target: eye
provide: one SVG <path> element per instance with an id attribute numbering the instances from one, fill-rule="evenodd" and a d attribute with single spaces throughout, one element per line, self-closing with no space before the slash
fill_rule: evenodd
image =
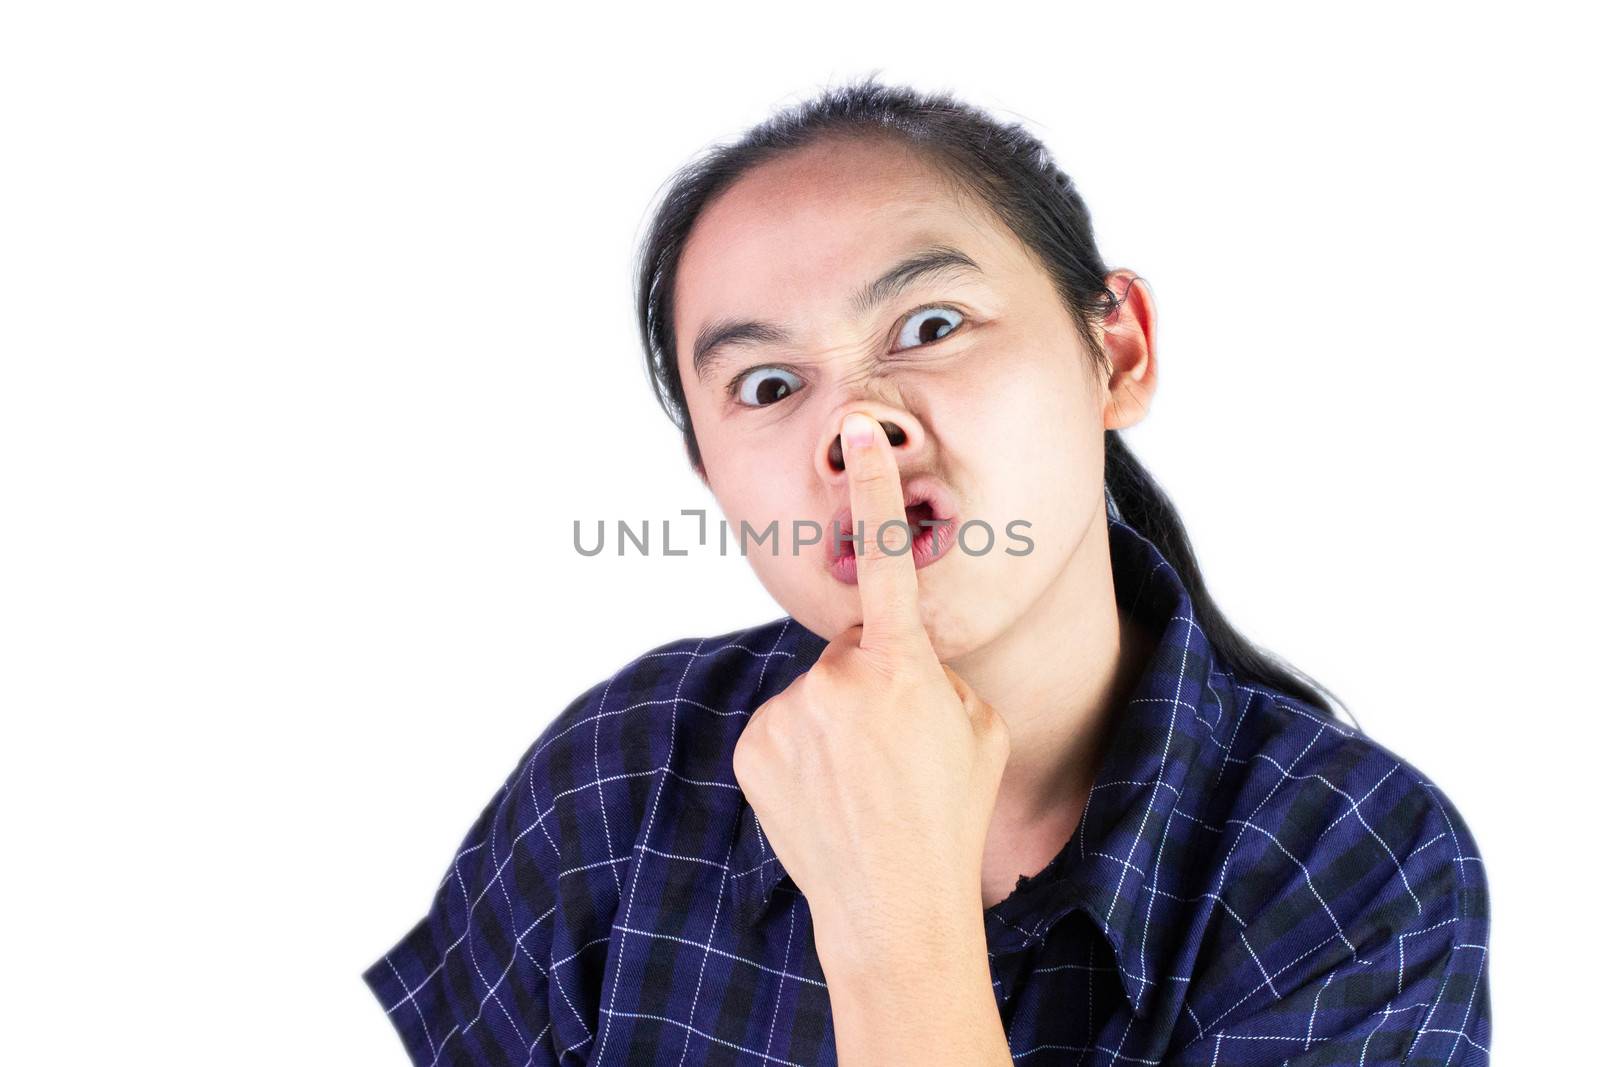
<path id="1" fill-rule="evenodd" d="M 916 347 L 938 340 L 959 326 L 965 320 L 960 312 L 944 305 L 935 305 L 915 311 L 906 321 L 897 339 L 903 347 Z M 916 338 L 914 342 L 907 342 L 908 336 Z"/>
<path id="2" fill-rule="evenodd" d="M 729 390 L 741 405 L 753 407 L 771 406 L 801 388 L 803 383 L 792 373 L 776 367 L 760 367 L 742 375 L 731 384 Z M 777 374 L 793 380 L 792 385 Z"/>

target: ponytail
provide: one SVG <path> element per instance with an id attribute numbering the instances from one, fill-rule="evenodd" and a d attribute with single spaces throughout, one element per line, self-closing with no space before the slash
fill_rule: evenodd
<path id="1" fill-rule="evenodd" d="M 1206 637 L 1219 661 L 1242 681 L 1253 682 L 1299 699 L 1332 718 L 1337 718 L 1334 703 L 1350 715 L 1343 702 L 1309 676 L 1246 639 L 1227 620 L 1208 591 L 1181 518 L 1169 498 L 1124 443 L 1118 430 L 1105 431 L 1105 478 L 1109 512 L 1148 538 L 1174 569 L 1190 597 L 1197 624 Z"/>

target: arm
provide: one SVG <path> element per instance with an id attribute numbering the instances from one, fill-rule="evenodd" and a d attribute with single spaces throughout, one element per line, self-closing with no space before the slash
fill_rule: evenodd
<path id="1" fill-rule="evenodd" d="M 1399 939 L 1358 959 L 1353 958 L 1288 991 L 1268 1006 L 1210 1026 L 1164 1064 L 1227 1067 L 1300 1067 L 1360 1063 L 1367 1067 L 1437 1064 L 1469 1067 L 1488 1064 L 1489 1014 L 1485 946 L 1461 937 L 1459 921 L 1446 930 L 1403 930 L 1405 961 L 1401 968 Z"/>
<path id="2" fill-rule="evenodd" d="M 1013 1062 L 993 990 L 980 900 L 973 899 L 945 908 L 927 908 L 905 927 L 912 932 L 894 951 L 876 958 L 852 950 L 839 925 L 819 917 L 814 934 L 828 983 L 839 1067 L 899 1067 L 1008 1067 Z"/>
<path id="3" fill-rule="evenodd" d="M 1219 959 L 1215 975 L 1245 975 L 1256 965 L 1256 956 L 1245 958 L 1235 946 L 1252 945 L 1268 978 L 1247 983 L 1223 981 L 1192 987 L 1184 1016 L 1191 1022 L 1163 1064 L 1217 1067 L 1311 1067 L 1322 1064 L 1358 1064 L 1369 1067 L 1433 1064 L 1472 1067 L 1489 1063 L 1490 1017 L 1488 954 L 1489 898 L 1483 863 L 1471 835 L 1455 808 L 1431 786 L 1418 786 L 1433 793 L 1405 851 L 1395 850 L 1395 859 L 1371 849 L 1313 855 L 1306 868 L 1325 892 L 1365 866 L 1395 870 L 1384 883 L 1364 883 L 1360 911 L 1340 915 L 1341 934 L 1315 944 L 1288 918 L 1295 894 L 1283 893 L 1280 902 L 1220 939 L 1234 955 Z"/>
<path id="4" fill-rule="evenodd" d="M 862 622 L 837 634 L 810 669 L 751 713 L 734 752 L 733 771 L 787 870 L 810 906 L 820 962 L 827 977 L 839 1062 L 847 1067 L 941 1064 L 997 1067 L 1012 1062 L 990 981 L 980 885 L 981 861 L 998 789 L 1009 754 L 1009 735 L 1001 715 L 939 658 L 921 619 L 916 565 L 902 535 L 882 536 L 895 523 L 909 533 L 897 460 L 882 426 L 864 413 L 851 412 L 841 421 L 852 516 L 863 532 L 857 544 L 857 576 Z"/>
<path id="5" fill-rule="evenodd" d="M 500 790 L 481 811 L 438 885 L 427 913 L 387 952 L 361 975 L 393 1025 L 411 1062 L 430 1067 L 510 1062 L 535 1067 L 569 1067 L 584 1060 L 593 1032 L 593 1006 L 587 1001 L 560 884 L 565 873 L 549 772 L 549 739 L 587 708 L 594 689 L 574 701 L 526 752 Z M 566 897 L 583 889 L 569 884 Z"/>

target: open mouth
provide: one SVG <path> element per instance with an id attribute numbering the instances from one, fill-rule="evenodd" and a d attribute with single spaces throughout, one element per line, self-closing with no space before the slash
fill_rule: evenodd
<path id="1" fill-rule="evenodd" d="M 952 494 L 934 479 L 918 478 L 902 487 L 906 504 L 904 518 L 913 533 L 910 554 L 917 569 L 930 565 L 946 555 L 954 543 L 958 520 L 954 510 Z M 824 535 L 830 569 L 836 578 L 848 584 L 856 584 L 857 555 L 855 543 L 850 538 L 861 536 L 876 540 L 878 532 L 858 527 L 847 504 L 834 516 L 833 525 Z M 883 536 L 884 544 L 896 549 L 903 544 L 904 533 L 891 527 Z"/>

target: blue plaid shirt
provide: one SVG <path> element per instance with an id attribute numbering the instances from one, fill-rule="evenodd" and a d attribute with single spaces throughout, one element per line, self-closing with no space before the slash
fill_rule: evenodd
<path id="1" fill-rule="evenodd" d="M 1147 540 L 1115 516 L 1109 520 L 1117 600 L 1155 625 L 1161 640 L 1121 717 L 1076 831 L 1061 853 L 984 914 L 996 1003 L 1015 1062 L 1033 1065 L 1486 1065 L 1490 1039 L 1487 951 L 1489 907 L 1484 866 L 1460 812 L 1420 771 L 1368 737 L 1289 696 L 1244 683 L 1213 655 L 1175 571 Z M 836 1064 L 828 990 L 815 950 L 807 903 L 767 843 L 730 770 L 733 747 L 751 712 L 812 665 L 826 642 L 787 617 L 741 631 L 671 642 L 645 653 L 573 700 L 532 744 L 476 820 L 437 888 L 429 912 L 363 975 L 416 1065 Z"/>

